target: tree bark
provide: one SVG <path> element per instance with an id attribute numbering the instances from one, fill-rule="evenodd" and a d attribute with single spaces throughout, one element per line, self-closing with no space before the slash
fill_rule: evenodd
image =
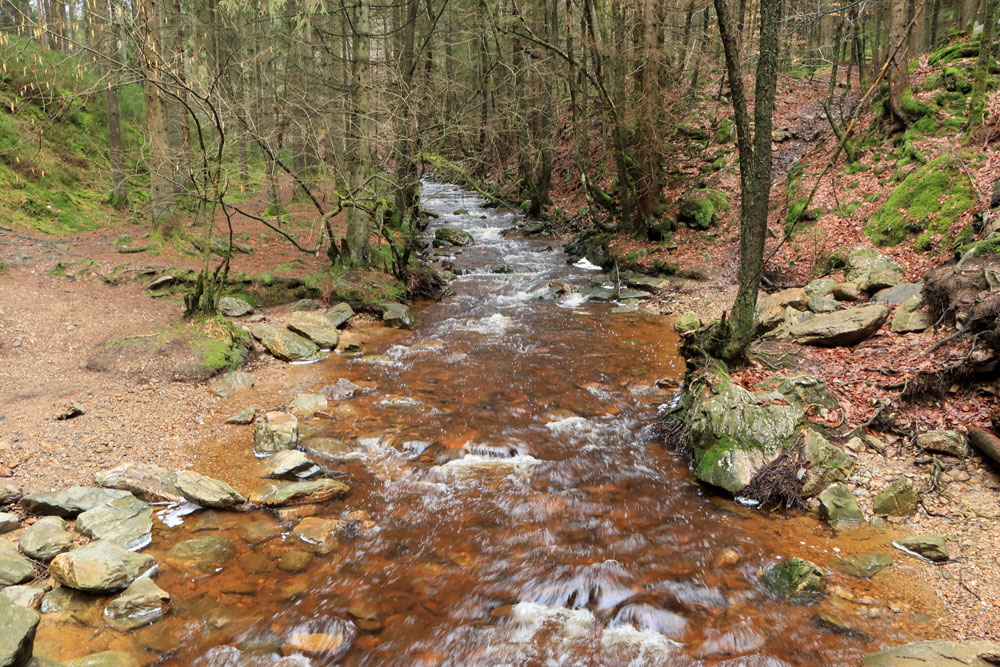
<path id="1" fill-rule="evenodd" d="M 127 185 L 125 169 L 123 144 L 120 126 L 120 115 L 118 105 L 118 92 L 120 84 L 120 68 L 118 63 L 120 30 L 120 24 L 113 0 L 109 0 L 107 5 L 108 15 L 106 36 L 108 43 L 105 51 L 108 64 L 107 70 L 108 84 L 105 94 L 110 164 L 112 186 L 111 197 L 112 204 L 117 207 L 125 203 L 127 199 Z"/>
<path id="2" fill-rule="evenodd" d="M 352 127 L 350 133 L 351 147 L 349 151 L 350 164 L 349 173 L 349 191 L 351 199 L 355 202 L 362 199 L 368 172 L 369 158 L 369 142 L 368 115 L 370 111 L 368 99 L 371 45 L 370 22 L 370 0 L 359 0 L 355 9 L 353 36 L 351 110 Z M 368 214 L 356 206 L 350 206 L 347 211 L 347 240 L 351 265 L 367 268 L 370 261 L 370 228 Z"/>
<path id="3" fill-rule="evenodd" d="M 889 37 L 887 48 L 887 52 L 891 58 L 888 74 L 889 84 L 889 98 L 886 111 L 891 130 L 905 129 L 912 122 L 904 108 L 904 99 L 909 87 L 908 72 L 908 37 L 907 33 L 908 15 L 907 0 L 892 0 Z"/>
<path id="4" fill-rule="evenodd" d="M 161 57 L 160 23 L 161 17 L 157 0 L 143 0 L 141 7 L 142 57 L 146 106 L 146 121 L 149 138 L 148 168 L 150 175 L 150 212 L 153 225 L 161 234 L 168 236 L 176 232 L 174 217 L 174 192 L 172 182 L 172 166 L 168 136 L 168 121 L 165 94 L 162 88 L 164 62 Z"/>
<path id="5" fill-rule="evenodd" d="M 974 75 L 973 86 L 970 98 L 966 130 L 971 131 L 982 125 L 983 120 L 986 92 L 992 58 L 992 48 L 997 16 L 997 6 L 998 0 L 986 0 L 983 10 L 983 26 L 979 42 L 979 53 Z"/>

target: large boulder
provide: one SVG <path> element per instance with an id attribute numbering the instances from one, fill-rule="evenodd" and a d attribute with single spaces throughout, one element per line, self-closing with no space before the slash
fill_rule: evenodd
<path id="1" fill-rule="evenodd" d="M 31 562 L 24 558 L 10 542 L 0 539 L 0 588 L 23 583 L 34 578 L 35 572 Z"/>
<path id="2" fill-rule="evenodd" d="M 218 305 L 219 312 L 226 317 L 241 317 L 252 313 L 254 309 L 250 303 L 238 297 L 228 296 L 224 296 L 220 298 Z"/>
<path id="3" fill-rule="evenodd" d="M 129 495 L 83 513 L 77 517 L 76 528 L 82 534 L 93 539 L 110 541 L 119 544 L 129 550 L 139 549 L 149 544 L 151 540 L 152 522 L 152 508 L 144 502 Z"/>
<path id="4" fill-rule="evenodd" d="M 253 437 L 253 446 L 255 454 L 259 457 L 268 457 L 279 451 L 293 448 L 298 443 L 298 419 L 293 415 L 288 413 L 272 411 L 265 414 L 255 427 Z"/>
<path id="5" fill-rule="evenodd" d="M 758 328 L 763 332 L 771 331 L 785 322 L 786 318 L 786 308 L 792 308 L 799 311 L 807 310 L 808 304 L 808 298 L 803 288 L 789 288 L 764 296 L 759 300 L 757 310 Z"/>
<path id="6" fill-rule="evenodd" d="M 41 493 L 23 497 L 19 503 L 24 509 L 34 514 L 53 515 L 65 518 L 74 518 L 79 514 L 115 499 L 131 495 L 126 491 L 112 489 L 85 487 L 72 487 L 61 491 Z"/>
<path id="7" fill-rule="evenodd" d="M 728 199 L 723 191 L 706 188 L 694 190 L 684 197 L 679 206 L 678 213 L 678 221 L 694 229 L 708 229 L 717 224 L 721 219 L 721 214 L 728 209 Z"/>
<path id="8" fill-rule="evenodd" d="M 43 599 L 50 590 L 52 586 L 43 582 L 38 584 L 9 586 L 0 590 L 0 596 L 6 597 L 17 605 L 37 610 L 39 609 Z"/>
<path id="9" fill-rule="evenodd" d="M 1000 654 L 1000 642 L 992 641 L 921 641 L 866 655 L 861 662 L 863 667 L 988 667 L 996 662 L 983 660 L 979 656 Z"/>
<path id="10" fill-rule="evenodd" d="M 828 442 L 823 436 L 809 429 L 804 437 L 803 452 L 807 466 L 803 477 L 802 494 L 808 497 L 816 495 L 830 484 L 846 480 L 854 468 L 854 462 L 842 450 Z"/>
<path id="11" fill-rule="evenodd" d="M 285 323 L 288 329 L 308 339 L 321 348 L 332 349 L 336 347 L 339 341 L 340 333 L 336 326 L 324 314 L 317 311 L 293 312 Z"/>
<path id="12" fill-rule="evenodd" d="M 99 472 L 94 475 L 94 482 L 102 487 L 127 491 L 148 502 L 178 502 L 183 501 L 184 497 L 176 485 L 176 474 L 162 467 L 153 464 L 130 462 L 118 466 L 107 471 Z"/>
<path id="13" fill-rule="evenodd" d="M 160 620 L 165 616 L 170 598 L 169 594 L 158 586 L 148 577 L 140 577 L 122 592 L 120 596 L 108 603 L 104 611 L 104 617 L 106 622 L 111 628 L 123 632 L 132 630 Z"/>
<path id="14" fill-rule="evenodd" d="M 761 382 L 758 387 L 762 389 L 776 391 L 791 404 L 803 409 L 807 409 L 811 407 L 818 408 L 837 409 L 841 407 L 837 399 L 830 390 L 826 381 L 815 375 L 801 373 L 792 375 L 775 375 Z"/>
<path id="15" fill-rule="evenodd" d="M 31 658 L 35 634 L 41 617 L 37 611 L 15 604 L 5 596 L 0 596 L 0 667 L 21 667 L 27 664 Z"/>
<path id="16" fill-rule="evenodd" d="M 249 501 L 255 505 L 269 507 L 278 507 L 288 505 L 317 503 L 345 497 L 350 490 L 349 486 L 339 481 L 324 478 L 310 481 L 275 481 L 267 483 L 251 494 Z"/>
<path id="17" fill-rule="evenodd" d="M 871 300 L 876 303 L 888 305 L 899 305 L 914 297 L 921 296 L 923 285 L 919 283 L 904 282 L 881 290 L 874 294 Z"/>
<path id="18" fill-rule="evenodd" d="M 263 323 L 258 323 L 251 328 L 251 333 L 272 355 L 281 360 L 290 362 L 299 361 L 312 361 L 320 358 L 321 354 L 318 346 L 311 341 L 285 328 Z"/>
<path id="19" fill-rule="evenodd" d="M 415 321 L 409 307 L 404 304 L 393 302 L 385 302 L 378 304 L 383 310 L 383 320 L 392 327 L 409 329 Z"/>
<path id="20" fill-rule="evenodd" d="M 822 570 L 812 562 L 798 557 L 792 557 L 769 567 L 760 579 L 765 587 L 777 597 L 797 601 L 811 600 L 824 596 L 826 592 L 826 579 Z"/>
<path id="21" fill-rule="evenodd" d="M 45 562 L 52 560 L 55 556 L 69 549 L 74 543 L 73 533 L 69 532 L 67 523 L 61 518 L 53 516 L 49 516 L 41 518 L 26 529 L 19 542 L 19 548 L 26 555 L 33 559 Z"/>
<path id="22" fill-rule="evenodd" d="M 722 377 L 717 377 L 709 392 L 691 391 L 689 395 L 696 399 L 687 409 L 689 436 L 693 451 L 696 477 L 706 482 L 723 488 L 735 494 L 747 486 L 761 467 L 773 460 L 792 442 L 798 424 L 804 416 L 804 410 L 794 405 L 780 405 L 773 400 L 781 395 L 774 392 L 750 392 Z"/>
<path id="23" fill-rule="evenodd" d="M 820 314 L 780 330 L 779 337 L 803 344 L 828 347 L 833 346 L 850 346 L 864 341 L 876 332 L 888 318 L 889 308 L 878 304 L 871 304 L 849 308 L 834 312 Z"/>
<path id="24" fill-rule="evenodd" d="M 435 234 L 434 245 L 439 247 L 444 246 L 466 246 L 471 245 L 474 241 L 473 237 L 466 231 L 456 226 L 450 225 L 446 225 L 436 229 Z"/>
<path id="25" fill-rule="evenodd" d="M 894 286 L 904 281 L 904 273 L 902 267 L 892 259 L 870 248 L 858 247 L 851 251 L 848 256 L 846 270 L 846 280 L 857 284 L 859 289 L 870 294 L 882 289 Z"/>
<path id="26" fill-rule="evenodd" d="M 324 314 L 329 324 L 334 327 L 341 327 L 351 319 L 355 313 L 349 304 L 345 303 L 339 303 L 327 309 Z"/>
<path id="27" fill-rule="evenodd" d="M 892 333 L 911 333 L 924 331 L 934 325 L 933 316 L 928 312 L 918 310 L 926 304 L 922 294 L 918 294 L 902 302 L 896 309 L 890 327 Z"/>
<path id="28" fill-rule="evenodd" d="M 20 526 L 20 520 L 18 516 L 14 514 L 6 512 L 0 512 L 0 535 L 18 529 Z"/>
<path id="29" fill-rule="evenodd" d="M 247 500 L 229 484 L 192 471 L 184 471 L 177 474 L 177 481 L 178 487 L 187 500 L 203 507 L 219 509 L 231 509 L 243 504 Z"/>
<path id="30" fill-rule="evenodd" d="M 155 560 L 149 555 L 131 552 L 119 545 L 109 541 L 99 540 L 80 548 L 55 556 L 48 571 L 59 583 L 70 588 L 92 593 L 109 593 L 124 589 L 136 579 L 150 570 L 155 564 Z"/>

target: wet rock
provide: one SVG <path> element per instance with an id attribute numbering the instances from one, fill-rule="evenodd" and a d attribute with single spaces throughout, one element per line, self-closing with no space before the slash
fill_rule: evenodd
<path id="1" fill-rule="evenodd" d="M 333 463 L 342 462 L 350 459 L 354 457 L 354 449 L 351 444 L 341 439 L 322 436 L 314 436 L 305 439 L 302 443 L 303 449 Z"/>
<path id="2" fill-rule="evenodd" d="M 170 595 L 158 586 L 148 577 L 143 577 L 136 580 L 115 599 L 108 603 L 104 610 L 104 619 L 110 628 L 123 632 L 133 630 L 160 620 L 165 616 L 169 605 Z"/>
<path id="3" fill-rule="evenodd" d="M 923 288 L 923 284 L 904 282 L 878 291 L 871 299 L 873 302 L 888 305 L 899 305 L 914 297 L 921 295 Z"/>
<path id="4" fill-rule="evenodd" d="M 309 298 L 305 298 L 298 301 L 290 307 L 290 312 L 294 313 L 316 311 L 320 309 L 321 305 L 317 300 Z"/>
<path id="5" fill-rule="evenodd" d="M 778 337 L 802 344 L 827 347 L 834 346 L 850 346 L 864 341 L 876 332 L 888 318 L 889 308 L 878 304 L 861 305 L 830 313 L 820 314 L 801 322 L 779 330 Z"/>
<path id="6" fill-rule="evenodd" d="M 131 655 L 127 653 L 119 651 L 105 651 L 75 659 L 67 663 L 66 667 L 140 667 L 139 662 Z"/>
<path id="7" fill-rule="evenodd" d="M 880 516 L 906 516 L 913 512 L 918 500 L 918 495 L 912 483 L 906 479 L 901 479 L 893 482 L 875 496 L 873 503 L 873 510 Z"/>
<path id="8" fill-rule="evenodd" d="M 0 595 L 4 596 L 15 604 L 24 607 L 36 610 L 40 608 L 42 601 L 51 588 L 48 584 L 41 584 L 9 586 L 0 590 Z"/>
<path id="9" fill-rule="evenodd" d="M 184 497 L 189 501 L 203 507 L 219 509 L 231 509 L 243 504 L 247 500 L 229 484 L 192 471 L 184 471 L 177 474 L 177 485 Z"/>
<path id="10" fill-rule="evenodd" d="M 65 667 L 64 664 L 48 658 L 35 656 L 30 659 L 26 664 L 26 667 Z"/>
<path id="11" fill-rule="evenodd" d="M 808 600 L 824 596 L 826 592 L 826 583 L 825 576 L 821 569 L 810 561 L 797 557 L 793 557 L 775 564 L 768 568 L 762 578 L 762 582 L 776 597 L 797 600 Z"/>
<path id="12" fill-rule="evenodd" d="M 737 565 L 741 562 L 742 558 L 739 552 L 732 548 L 727 548 L 720 553 L 713 561 L 712 566 L 715 569 L 731 568 Z"/>
<path id="13" fill-rule="evenodd" d="M 926 451 L 941 453 L 960 458 L 964 458 L 968 452 L 968 443 L 965 435 L 955 430 L 939 430 L 922 433 L 916 436 L 916 444 Z"/>
<path id="14" fill-rule="evenodd" d="M 51 615 L 60 621 L 69 620 L 90 627 L 98 627 L 101 623 L 101 615 L 104 601 L 99 596 L 79 591 L 63 586 L 57 586 L 44 596 L 41 606 L 41 612 L 46 615 Z"/>
<path id="15" fill-rule="evenodd" d="M 0 539 L 0 587 L 4 587 L 23 583 L 34 578 L 34 568 L 30 561 L 23 557 L 10 542 Z"/>
<path id="16" fill-rule="evenodd" d="M 298 419 L 293 415 L 281 412 L 267 412 L 264 417 L 255 427 L 253 437 L 253 445 L 255 454 L 259 457 L 269 456 L 279 451 L 293 448 L 298 440 Z"/>
<path id="17" fill-rule="evenodd" d="M 240 516 L 228 511 L 216 511 L 211 509 L 198 512 L 191 526 L 191 532 L 224 531 L 236 528 L 240 525 L 242 521 Z"/>
<path id="18" fill-rule="evenodd" d="M 130 492 L 136 496 L 148 502 L 179 502 L 185 499 L 177 487 L 175 473 L 157 465 L 133 462 L 121 465 L 106 471 L 96 473 L 94 477 L 95 483 L 102 487 Z"/>
<path id="19" fill-rule="evenodd" d="M 69 552 L 55 556 L 48 571 L 60 584 L 77 590 L 94 593 L 106 593 L 121 590 L 155 566 L 155 560 L 149 555 L 134 553 L 115 543 L 99 540 Z"/>
<path id="20" fill-rule="evenodd" d="M 292 524 L 297 523 L 303 518 L 313 516 L 319 513 L 319 506 L 315 505 L 298 505 L 278 508 L 274 510 L 275 515 L 283 522 Z"/>
<path id="21" fill-rule="evenodd" d="M 413 316 L 409 307 L 403 304 L 392 302 L 383 302 L 378 305 L 383 309 L 382 320 L 392 327 L 407 329 L 411 328 L 415 321 Z"/>
<path id="22" fill-rule="evenodd" d="M 692 311 L 688 311 L 674 321 L 673 326 L 675 331 L 682 336 L 695 332 L 702 327 L 702 323 L 700 317 Z"/>
<path id="23" fill-rule="evenodd" d="M 450 246 L 457 246 L 462 247 L 470 245 L 474 242 L 473 237 L 466 231 L 456 226 L 450 225 L 445 225 L 435 230 L 435 236 L 434 243 L 435 247 Z"/>
<path id="24" fill-rule="evenodd" d="M 26 510 L 35 514 L 59 516 L 65 518 L 74 518 L 79 514 L 115 499 L 131 495 L 126 491 L 113 489 L 86 487 L 73 487 L 60 491 L 41 493 L 23 497 L 20 501 L 20 505 Z"/>
<path id="25" fill-rule="evenodd" d="M 233 425 L 248 425 L 253 423 L 256 418 L 257 409 L 253 407 L 249 407 L 242 410 L 226 419 L 225 423 Z"/>
<path id="26" fill-rule="evenodd" d="M 340 336 L 340 332 L 322 312 L 296 312 L 291 315 L 286 323 L 288 329 L 308 339 L 321 348 L 333 349 L 337 346 Z"/>
<path id="27" fill-rule="evenodd" d="M 27 528 L 19 542 L 19 548 L 24 554 L 33 559 L 45 562 L 52 560 L 55 556 L 69 549 L 74 543 L 73 533 L 68 532 L 68 524 L 62 519 L 53 515 L 41 518 Z"/>
<path id="28" fill-rule="evenodd" d="M 0 512 L 0 535 L 18 529 L 20 526 L 20 520 L 16 515 L 5 512 Z"/>
<path id="29" fill-rule="evenodd" d="M 31 657 L 35 635 L 41 616 L 34 610 L 15 604 L 5 596 L 0 596 L 0 666 L 19 667 L 26 664 Z"/>
<path id="30" fill-rule="evenodd" d="M 950 556 L 947 548 L 945 536 L 936 535 L 926 535 L 924 536 L 913 536 L 900 539 L 895 541 L 894 544 L 906 550 L 917 554 L 922 557 L 932 561 L 939 562 L 948 560 Z"/>
<path id="31" fill-rule="evenodd" d="M 223 296 L 219 301 L 218 306 L 219 312 L 226 317 L 241 317 L 252 313 L 254 309 L 252 305 L 246 301 L 240 298 L 231 296 Z"/>
<path id="32" fill-rule="evenodd" d="M 779 455 L 793 439 L 798 424 L 804 414 L 803 410 L 793 405 L 781 405 L 773 402 L 774 392 L 749 392 L 721 376 L 716 378 L 710 394 L 701 396 L 688 409 L 689 438 L 695 461 L 695 475 L 701 480 L 723 488 L 735 494 L 747 486 L 759 469 Z"/>
<path id="33" fill-rule="evenodd" d="M 296 504 L 306 504 L 323 502 L 345 497 L 349 491 L 348 485 L 338 481 L 326 478 L 309 481 L 276 481 L 267 483 L 251 494 L 250 502 L 256 505 L 267 507 L 275 507 Z"/>
<path id="34" fill-rule="evenodd" d="M 249 523 L 241 524 L 237 531 L 240 538 L 251 545 L 256 545 L 264 543 L 281 535 L 282 531 L 280 526 L 269 520 L 257 520 Z"/>
<path id="35" fill-rule="evenodd" d="M 836 284 L 832 291 L 833 297 L 841 301 L 855 302 L 863 300 L 864 296 L 861 290 L 855 282 L 845 282 Z"/>
<path id="36" fill-rule="evenodd" d="M 664 292 L 668 289 L 670 283 L 667 279 L 639 275 L 641 276 L 633 276 L 626 279 L 626 284 L 629 288 L 641 290 L 654 294 L 660 294 Z"/>
<path id="37" fill-rule="evenodd" d="M 870 641 L 867 634 L 862 630 L 839 617 L 828 613 L 818 612 L 810 618 L 814 624 L 825 631 L 857 639 L 866 639 Z"/>
<path id="38" fill-rule="evenodd" d="M 284 450 L 275 454 L 263 464 L 263 477 L 276 479 L 295 478 L 317 467 L 303 452 L 296 450 Z"/>
<path id="39" fill-rule="evenodd" d="M 807 466 L 802 487 L 802 492 L 806 497 L 815 495 L 832 483 L 846 480 L 854 468 L 854 461 L 847 456 L 842 450 L 828 442 L 824 437 L 814 431 L 808 430 L 804 438 L 803 451 Z"/>
<path id="40" fill-rule="evenodd" d="M 307 633 L 297 632 L 291 634 L 289 638 L 282 646 L 282 653 L 287 656 L 295 654 L 302 654 L 309 657 L 325 661 L 334 661 L 345 653 L 349 649 L 351 642 L 351 635 L 347 633 L 330 634 L 326 633 Z"/>
<path id="41" fill-rule="evenodd" d="M 204 535 L 174 545 L 168 553 L 167 560 L 179 570 L 203 574 L 211 574 L 216 572 L 236 554 L 235 544 L 227 538 L 213 535 Z"/>
<path id="42" fill-rule="evenodd" d="M 857 284 L 860 290 L 867 293 L 873 293 L 879 290 L 899 284 L 904 280 L 903 270 L 895 261 L 870 248 L 859 247 L 851 251 L 848 257 L 846 269 L 846 280 Z"/>
<path id="43" fill-rule="evenodd" d="M 255 381 L 253 375 L 244 371 L 231 371 L 226 373 L 211 384 L 211 391 L 218 396 L 225 399 L 231 398 L 239 393 L 252 387 Z"/>
<path id="44" fill-rule="evenodd" d="M 340 532 L 343 526 L 343 522 L 339 520 L 308 517 L 303 519 L 291 532 L 292 538 L 303 542 L 309 550 L 322 556 L 328 554 L 338 547 Z"/>
<path id="45" fill-rule="evenodd" d="M 889 554 L 877 553 L 862 553 L 851 556 L 844 556 L 837 559 L 833 565 L 840 571 L 851 576 L 861 578 L 872 578 L 881 570 L 893 564 L 894 560 Z"/>
<path id="46" fill-rule="evenodd" d="M 11 504 L 21 498 L 22 492 L 20 486 L 13 482 L 9 481 L 0 480 L 0 506 Z"/>
<path id="47" fill-rule="evenodd" d="M 324 314 L 328 322 L 331 326 L 339 328 L 351 319 L 355 313 L 349 304 L 345 303 L 339 303 L 327 309 Z"/>
<path id="48" fill-rule="evenodd" d="M 826 297 L 830 295 L 837 284 L 837 281 L 829 278 L 821 278 L 809 282 L 803 289 L 808 301 L 810 299 Z"/>
<path id="49" fill-rule="evenodd" d="M 820 503 L 821 513 L 830 526 L 836 530 L 857 526 L 864 522 L 864 515 L 855 497 L 844 484 L 838 482 L 830 485 L 819 494 L 818 499 Z"/>
<path id="50" fill-rule="evenodd" d="M 326 396 L 322 394 L 300 393 L 292 401 L 289 406 L 289 410 L 298 416 L 308 416 L 318 411 L 325 410 L 328 406 L 328 402 Z"/>
<path id="51" fill-rule="evenodd" d="M 298 550 L 289 550 L 281 553 L 276 562 L 277 568 L 285 572 L 296 573 L 305 571 L 308 567 L 313 557 L 309 552 Z"/>
<path id="52" fill-rule="evenodd" d="M 320 351 L 317 345 L 311 341 L 287 329 L 264 323 L 258 323 L 251 328 L 251 333 L 272 355 L 281 360 L 290 362 L 314 360 L 320 358 Z"/>
<path id="53" fill-rule="evenodd" d="M 241 569 L 250 574 L 257 574 L 275 571 L 276 565 L 273 559 L 269 554 L 251 552 L 242 554 L 237 557 L 237 563 Z"/>
<path id="54" fill-rule="evenodd" d="M 104 540 L 116 543 L 130 550 L 140 549 L 151 541 L 152 521 L 152 509 L 146 503 L 131 496 L 113 500 L 113 501 L 80 514 L 76 521 L 76 528 L 82 534 L 93 539 Z"/>
<path id="55" fill-rule="evenodd" d="M 921 641 L 889 649 L 865 656 L 861 663 L 863 667 L 959 667 L 987 667 L 987 663 L 978 656 L 1000 653 L 1000 642 L 988 641 L 968 641 L 964 642 L 946 641 Z"/>

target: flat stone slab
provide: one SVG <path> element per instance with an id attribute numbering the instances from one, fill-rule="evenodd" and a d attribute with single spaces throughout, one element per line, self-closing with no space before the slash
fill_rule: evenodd
<path id="1" fill-rule="evenodd" d="M 297 361 L 307 361 L 321 358 L 319 347 L 311 341 L 285 328 L 265 323 L 258 323 L 251 328 L 251 333 L 272 355 L 281 360 L 290 362 Z"/>
<path id="2" fill-rule="evenodd" d="M 268 457 L 282 450 L 292 449 L 297 443 L 299 435 L 298 430 L 298 420 L 294 415 L 282 412 L 272 411 L 266 413 L 263 418 L 255 426 L 253 436 L 253 444 L 255 455 L 259 457 Z"/>
<path id="3" fill-rule="evenodd" d="M 203 507 L 218 509 L 231 509 L 243 504 L 246 499 L 230 485 L 219 480 L 191 471 L 184 471 L 177 474 L 177 485 L 181 492 L 187 500 Z"/>
<path id="4" fill-rule="evenodd" d="M 169 594 L 158 586 L 148 577 L 143 577 L 138 579 L 122 592 L 120 596 L 108 603 L 104 611 L 104 618 L 109 627 L 122 632 L 132 630 L 155 622 L 163 618 L 166 614 L 170 598 Z"/>
<path id="5" fill-rule="evenodd" d="M 19 528 L 20 526 L 20 521 L 19 517 L 11 513 L 4 512 L 0 512 L 0 534 L 10 532 Z"/>
<path id="6" fill-rule="evenodd" d="M 314 517 L 308 517 L 303 519 L 293 530 L 291 534 L 293 538 L 302 542 L 308 550 L 316 554 L 325 555 L 330 553 L 338 546 L 340 532 L 344 525 L 342 521 L 333 519 L 325 519 Z"/>
<path id="7" fill-rule="evenodd" d="M 345 497 L 349 492 L 349 486 L 339 481 L 324 478 L 310 481 L 275 481 L 267 483 L 252 493 L 249 501 L 255 505 L 269 507 L 278 507 L 288 505 L 317 503 Z"/>
<path id="8" fill-rule="evenodd" d="M 339 328 L 350 320 L 355 314 L 350 305 L 346 303 L 339 303 L 327 309 L 324 314 L 331 326 Z"/>
<path id="9" fill-rule="evenodd" d="M 980 655 L 993 655 L 1000 654 L 1000 642 L 986 641 L 969 641 L 965 642 L 943 641 L 921 641 L 885 650 L 866 656 L 861 663 L 864 667 L 988 667 L 989 662 L 979 659 Z"/>
<path id="10" fill-rule="evenodd" d="M 820 314 L 793 325 L 782 332 L 781 337 L 798 343 L 824 347 L 856 345 L 873 335 L 887 320 L 890 311 L 887 307 L 879 304 L 870 304 L 828 313 Z"/>
<path id="11" fill-rule="evenodd" d="M 277 479 L 294 478 L 316 468 L 316 464 L 302 452 L 298 450 L 284 450 L 275 454 L 264 462 L 263 477 Z"/>
<path id="12" fill-rule="evenodd" d="M 9 586 L 0 590 L 0 595 L 4 596 L 16 604 L 20 606 L 36 610 L 40 608 L 42 601 L 51 588 L 48 584 L 41 584 Z"/>
<path id="13" fill-rule="evenodd" d="M 224 537 L 206 535 L 182 542 L 173 546 L 168 553 L 167 559 L 171 564 L 184 571 L 191 571 L 202 574 L 211 574 L 221 569 L 225 563 L 232 559 L 236 551 L 235 545 L 232 540 Z"/>
<path id="14" fill-rule="evenodd" d="M 293 332 L 302 336 L 311 341 L 321 348 L 332 349 L 336 347 L 339 341 L 340 335 L 336 325 L 332 324 L 325 314 L 313 310 L 313 312 L 298 312 L 292 313 L 286 322 L 287 328 Z"/>
<path id="15" fill-rule="evenodd" d="M 120 465 L 106 471 L 99 472 L 94 475 L 94 482 L 102 487 L 130 492 L 136 496 L 148 502 L 182 502 L 185 498 L 177 487 L 175 473 L 160 466 L 152 464 L 134 462 Z"/>
<path id="16" fill-rule="evenodd" d="M 35 573 L 33 564 L 19 553 L 16 547 L 6 540 L 0 539 L 0 587 L 4 587 L 23 583 L 34 578 Z"/>
<path id="17" fill-rule="evenodd" d="M 115 499 L 131 495 L 128 491 L 93 487 L 72 487 L 64 490 L 37 494 L 23 497 L 20 501 L 20 505 L 28 511 L 35 514 L 59 516 L 65 518 L 74 518 L 81 513 Z"/>
<path id="18" fill-rule="evenodd" d="M 152 556 L 131 552 L 113 542 L 98 540 L 78 549 L 55 556 L 48 571 L 60 584 L 78 590 L 94 593 L 108 593 L 124 589 L 136 579 L 150 570 L 156 563 Z"/>
<path id="19" fill-rule="evenodd" d="M 80 514 L 76 521 L 76 528 L 82 534 L 93 539 L 111 541 L 131 550 L 139 549 L 151 543 L 152 519 L 152 508 L 144 502 L 129 495 Z"/>
<path id="20" fill-rule="evenodd" d="M 40 619 L 39 613 L 34 610 L 14 604 L 11 600 L 4 596 L 0 596 L 0 665 L 18 667 L 26 664 L 31 657 L 35 635 Z"/>
<path id="21" fill-rule="evenodd" d="M 859 578 L 871 578 L 883 569 L 892 565 L 894 561 L 893 557 L 887 554 L 877 553 L 863 553 L 850 556 L 844 556 L 837 559 L 834 563 L 834 567 L 844 573 Z"/>

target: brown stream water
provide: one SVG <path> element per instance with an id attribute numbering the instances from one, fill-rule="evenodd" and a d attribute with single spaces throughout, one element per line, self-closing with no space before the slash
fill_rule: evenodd
<path id="1" fill-rule="evenodd" d="M 517 214 L 482 207 L 483 201 L 453 186 L 427 183 L 422 205 L 441 216 L 432 226 L 456 223 L 471 233 L 477 243 L 456 256 L 455 295 L 418 308 L 413 331 L 370 329 L 364 357 L 334 354 L 326 361 L 296 370 L 315 392 L 344 378 L 371 390 L 331 403 L 331 417 L 302 420 L 303 443 L 329 452 L 315 460 L 353 488 L 348 498 L 317 508 L 318 516 L 346 519 L 337 547 L 325 555 L 302 556 L 303 544 L 288 534 L 294 524 L 270 512 L 194 512 L 172 529 L 158 524 L 149 552 L 161 562 L 157 583 L 173 595 L 167 618 L 130 634 L 114 633 L 89 611 L 44 620 L 37 647 L 42 655 L 65 659 L 109 647 L 130 652 L 144 663 L 214 667 L 245 665 L 851 665 L 867 652 L 914 638 L 913 620 L 834 597 L 812 606 L 772 600 L 756 581 L 761 569 L 783 557 L 805 556 L 829 570 L 838 554 L 886 548 L 891 536 L 871 530 L 836 539 L 815 519 L 795 514 L 760 515 L 712 494 L 694 481 L 684 458 L 657 442 L 656 418 L 673 399 L 684 370 L 672 329 L 662 317 L 611 312 L 615 304 L 582 303 L 576 295 L 544 300 L 553 280 L 586 291 L 595 272 L 573 266 L 546 240 L 503 237 Z M 179 541 L 208 536 L 231 539 L 229 558 L 200 570 L 172 563 L 167 551 Z M 219 465 L 240 465 L 256 477 L 247 429 L 240 438 L 217 445 Z M 856 596 L 880 596 L 895 576 L 887 570 L 871 582 L 832 574 Z M 293 633 L 327 634 L 324 650 L 305 655 L 284 644 Z M 865 634 L 834 634 L 813 621 L 819 611 L 864 628 Z M 261 520 L 281 533 L 257 545 L 247 543 L 247 525 Z M 738 564 L 712 564 L 728 547 L 741 554 Z M 495 265 L 508 265 L 510 273 L 491 273 Z"/>

